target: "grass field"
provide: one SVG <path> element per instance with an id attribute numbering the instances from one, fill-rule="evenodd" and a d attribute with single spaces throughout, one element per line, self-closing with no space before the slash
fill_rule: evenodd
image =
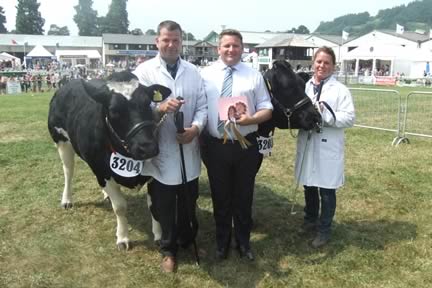
<path id="1" fill-rule="evenodd" d="M 254 227 L 252 235 L 252 246 L 257 257 L 254 263 L 244 262 L 232 251 L 228 260 L 221 263 L 214 262 L 214 224 L 207 178 L 204 169 L 200 181 L 200 193 L 198 215 L 200 226 L 197 245 L 206 252 L 199 267 L 195 266 L 192 250 L 179 250 L 179 271 L 173 275 L 162 274 L 159 269 L 160 257 L 152 240 L 150 219 L 145 199 L 146 189 L 139 191 L 123 189 L 129 205 L 128 216 L 133 249 L 126 252 L 117 250 L 115 243 L 115 218 L 110 205 L 102 200 L 102 194 L 90 170 L 83 161 L 77 160 L 74 184 L 74 207 L 67 211 L 60 208 L 60 199 L 63 186 L 63 173 L 57 152 L 49 136 L 46 125 L 50 94 L 0 96 L 0 287 L 197 287 L 430 287 L 432 280 L 432 139 L 411 138 L 411 145 L 390 146 L 395 133 L 356 128 L 348 129 L 346 135 L 346 184 L 338 193 L 338 203 L 332 241 L 327 247 L 317 250 L 310 247 L 310 238 L 301 237 L 298 232 L 302 219 L 303 192 L 294 195 L 293 169 L 295 141 L 287 131 L 277 131 L 273 156 L 266 158 L 257 178 L 254 205 Z M 290 215 L 291 204 L 298 213 Z"/>

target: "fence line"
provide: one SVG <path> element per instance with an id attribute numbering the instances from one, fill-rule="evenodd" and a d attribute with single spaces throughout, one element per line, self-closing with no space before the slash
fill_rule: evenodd
<path id="1" fill-rule="evenodd" d="M 432 138 L 432 92 L 414 91 L 408 94 L 406 98 L 404 108 L 403 127 L 401 136 L 405 141 L 409 141 L 406 135 L 408 135 Z"/>
<path id="2" fill-rule="evenodd" d="M 353 97 L 356 113 L 356 124 L 353 126 L 364 128 L 386 131 L 395 132 L 396 135 L 393 141 L 393 144 L 402 137 L 402 98 L 398 90 L 365 88 L 349 88 Z"/>

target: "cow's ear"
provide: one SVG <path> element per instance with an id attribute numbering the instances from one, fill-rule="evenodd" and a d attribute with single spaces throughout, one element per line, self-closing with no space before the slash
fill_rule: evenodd
<path id="1" fill-rule="evenodd" d="M 111 94 L 109 89 L 105 82 L 105 81 L 99 79 L 96 79 L 88 81 L 83 81 L 83 85 L 85 90 L 86 90 L 87 94 L 97 102 L 102 104 L 105 106 L 107 106 L 110 100 L 110 96 Z"/>
<path id="2" fill-rule="evenodd" d="M 164 100 L 171 94 L 171 90 L 167 87 L 157 84 L 153 85 L 152 85 L 146 88 L 148 94 L 150 98 L 153 102 L 160 102 Z"/>

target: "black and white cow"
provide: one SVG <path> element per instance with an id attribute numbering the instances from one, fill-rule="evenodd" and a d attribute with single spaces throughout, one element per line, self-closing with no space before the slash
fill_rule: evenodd
<path id="1" fill-rule="evenodd" d="M 127 204 L 120 190 L 120 186 L 131 188 L 143 185 L 149 178 L 140 175 L 144 160 L 153 157 L 159 153 L 155 132 L 156 124 L 150 105 L 152 101 L 161 101 L 171 94 L 171 89 L 160 85 L 153 85 L 147 88 L 139 83 L 137 77 L 130 72 L 124 71 L 111 74 L 107 81 L 99 80 L 72 80 L 56 92 L 50 103 L 48 121 L 48 128 L 52 138 L 56 144 L 63 166 L 65 181 L 61 204 L 65 208 L 70 208 L 72 204 L 72 180 L 74 169 L 74 157 L 75 153 L 87 163 L 95 175 L 99 184 L 102 188 L 104 195 L 110 199 L 117 218 L 117 246 L 122 249 L 129 249 L 128 226 L 126 215 Z"/>

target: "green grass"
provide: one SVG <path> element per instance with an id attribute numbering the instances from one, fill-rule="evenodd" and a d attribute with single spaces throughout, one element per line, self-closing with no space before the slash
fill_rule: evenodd
<path id="1" fill-rule="evenodd" d="M 228 260 L 221 263 L 214 262 L 215 243 L 211 201 L 205 169 L 200 180 L 199 217 L 200 229 L 197 241 L 200 248 L 207 252 L 200 267 L 195 266 L 192 251 L 179 250 L 179 271 L 173 275 L 165 275 L 159 271 L 160 256 L 152 242 L 151 223 L 145 199 L 146 189 L 138 191 L 124 189 L 128 204 L 128 216 L 133 249 L 127 252 L 117 251 L 115 243 L 115 218 L 110 205 L 102 200 L 102 194 L 90 170 L 83 161 L 77 160 L 74 182 L 74 207 L 67 211 L 60 208 L 60 200 L 63 183 L 62 168 L 55 148 L 48 134 L 46 124 L 50 95 L 46 94 L 0 96 L 0 287 L 263 287 L 428 287 L 432 281 L 432 195 L 430 186 L 432 171 L 431 140 L 413 136 L 409 145 L 390 146 L 395 133 L 356 128 L 346 130 L 346 184 L 338 193 L 338 204 L 332 242 L 326 247 L 318 251 L 310 247 L 310 238 L 301 237 L 297 232 L 302 220 L 303 195 L 301 191 L 294 195 L 293 169 L 295 141 L 287 131 L 277 131 L 273 156 L 265 159 L 257 178 L 254 205 L 254 226 L 251 243 L 258 259 L 252 263 L 242 262 L 233 251 Z M 290 210 L 293 203 L 297 214 L 291 215 Z"/>

